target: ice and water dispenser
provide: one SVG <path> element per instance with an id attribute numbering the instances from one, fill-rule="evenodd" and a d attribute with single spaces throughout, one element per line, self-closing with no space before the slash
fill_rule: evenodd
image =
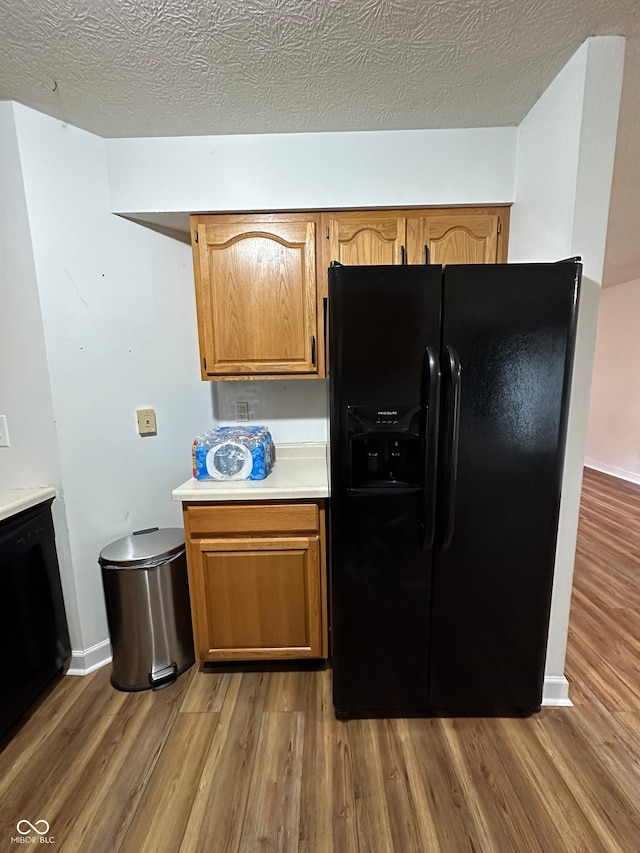
<path id="1" fill-rule="evenodd" d="M 420 405 L 391 405 L 387 406 L 347 406 L 347 434 L 349 445 L 349 490 L 355 492 L 374 490 L 416 490 L 424 485 L 424 427 L 427 409 Z"/>

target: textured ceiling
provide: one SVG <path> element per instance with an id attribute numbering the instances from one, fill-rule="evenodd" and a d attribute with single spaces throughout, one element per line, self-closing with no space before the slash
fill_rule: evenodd
<path id="1" fill-rule="evenodd" d="M 14 100 L 105 137 L 403 129 L 517 125 L 581 43 L 590 35 L 639 34 L 640 0 L 299 0 L 0 0 L 0 100 Z M 640 52 L 626 62 L 625 85 L 611 217 L 622 225 L 616 243 L 608 243 L 605 280 L 620 281 L 633 269 L 640 278 L 640 241 L 631 234 L 630 213 L 635 223 L 640 217 L 640 177 L 638 173 L 640 81 Z"/>
<path id="2" fill-rule="evenodd" d="M 638 9 L 638 0 L 583 0 L 570 3 L 549 0 L 310 0 L 0 0 L 0 99 L 13 99 L 106 137 L 167 135 L 490 126 L 516 124 L 588 35 L 625 33 Z"/>

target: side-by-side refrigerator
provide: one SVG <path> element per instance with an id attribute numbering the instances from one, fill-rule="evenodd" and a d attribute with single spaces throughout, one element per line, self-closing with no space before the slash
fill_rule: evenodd
<path id="1" fill-rule="evenodd" d="M 329 360 L 331 484 L 330 561 L 331 631 L 334 706 L 337 716 L 458 715 L 525 715 L 539 710 L 542 696 L 581 265 L 573 259 L 555 264 L 422 266 L 332 266 L 329 270 Z"/>

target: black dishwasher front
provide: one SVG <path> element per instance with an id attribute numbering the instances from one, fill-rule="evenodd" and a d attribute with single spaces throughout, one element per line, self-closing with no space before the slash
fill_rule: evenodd
<path id="1" fill-rule="evenodd" d="M 0 646 L 3 656 L 3 665 L 0 677 L 0 737 L 4 735 L 28 708 L 55 674 L 63 668 L 71 656 L 69 636 L 62 593 L 51 512 L 51 499 L 23 511 L 0 523 Z"/>

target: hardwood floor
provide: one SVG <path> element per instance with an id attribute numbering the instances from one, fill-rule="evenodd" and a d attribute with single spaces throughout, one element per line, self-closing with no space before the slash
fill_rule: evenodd
<path id="1" fill-rule="evenodd" d="M 304 851 L 308 853 L 524 853 L 607 852 L 634 853 L 640 845 L 640 488 L 588 470 L 585 477 L 567 663 L 574 708 L 544 709 L 529 719 L 417 719 L 337 722 L 332 713 L 329 670 L 294 670 L 199 672 L 195 666 L 173 686 L 155 693 L 124 694 L 109 687 L 109 667 L 84 678 L 61 677 L 0 753 L 0 851 L 15 850 L 18 820 L 49 822 L 50 850 L 86 853 Z"/>

